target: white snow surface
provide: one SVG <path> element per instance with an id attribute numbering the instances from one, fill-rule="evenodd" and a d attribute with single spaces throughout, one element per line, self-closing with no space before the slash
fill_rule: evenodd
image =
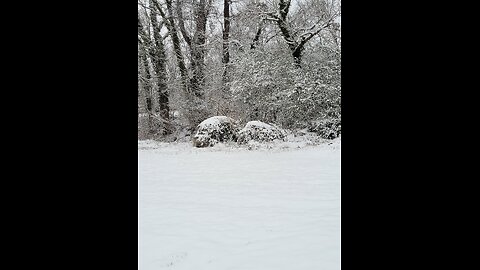
<path id="1" fill-rule="evenodd" d="M 265 129 L 273 129 L 273 127 L 271 125 L 264 123 L 260 121 L 251 121 L 247 123 L 244 129 L 246 129 L 256 127 L 261 127 Z"/>
<path id="2" fill-rule="evenodd" d="M 219 128 L 220 124 L 234 122 L 234 120 L 226 116 L 214 116 L 209 118 L 208 118 L 200 123 L 198 126 L 202 129 L 210 130 Z"/>
<path id="3" fill-rule="evenodd" d="M 253 151 L 235 145 L 221 144 L 206 148 L 195 148 L 189 143 L 162 143 L 151 141 L 139 141 L 138 160 L 138 270 L 163 269 L 184 270 L 188 269 L 203 270 L 339 270 L 340 264 L 340 138 L 313 146 L 307 144 L 285 144 L 259 148 Z"/>

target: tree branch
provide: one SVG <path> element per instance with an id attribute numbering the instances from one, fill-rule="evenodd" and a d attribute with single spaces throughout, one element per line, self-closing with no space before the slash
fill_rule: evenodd
<path id="1" fill-rule="evenodd" d="M 258 41 L 260 37 L 262 30 L 263 24 L 263 20 L 261 20 L 258 27 L 256 34 L 250 46 L 251 49 L 255 49 L 255 48 L 258 43 Z"/>
<path id="2" fill-rule="evenodd" d="M 286 19 L 286 18 L 288 14 L 290 3 L 290 1 L 285 2 L 284 0 L 280 0 L 279 6 L 279 10 L 280 16 L 276 21 L 278 26 L 279 27 L 282 34 L 290 49 L 293 51 L 297 48 L 297 43 L 292 36 L 287 26 Z"/>
<path id="3" fill-rule="evenodd" d="M 286 18 L 288 14 L 289 10 L 289 9 L 291 2 L 290 0 L 279 0 L 279 10 L 280 16 L 283 21 L 286 21 Z"/>
<path id="4" fill-rule="evenodd" d="M 192 45 L 192 39 L 187 32 L 185 27 L 182 10 L 181 11 L 182 4 L 183 4 L 181 0 L 178 0 L 176 6 L 176 11 L 178 20 L 178 24 L 181 32 L 184 39 L 190 48 Z"/>
<path id="5" fill-rule="evenodd" d="M 333 17 L 332 17 L 322 26 L 314 32 L 313 32 L 302 34 L 301 39 L 298 43 L 298 46 L 296 47 L 300 48 L 303 47 L 306 43 L 307 42 L 322 31 L 330 26 L 333 20 Z M 304 36 L 307 35 L 306 37 Z"/>

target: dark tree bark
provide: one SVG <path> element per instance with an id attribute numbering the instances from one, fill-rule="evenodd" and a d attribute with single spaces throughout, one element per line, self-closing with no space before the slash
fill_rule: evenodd
<path id="1" fill-rule="evenodd" d="M 260 38 L 262 31 L 263 24 L 263 20 L 261 20 L 258 27 L 257 31 L 252 42 L 250 46 L 251 49 L 255 49 L 258 44 L 258 42 Z"/>
<path id="2" fill-rule="evenodd" d="M 151 87 L 150 83 L 151 79 L 146 49 L 143 43 L 139 39 L 138 64 L 139 75 L 138 80 L 138 96 L 139 102 L 138 107 L 139 117 L 140 133 L 142 137 L 151 135 L 153 132 L 152 116 L 151 118 L 152 110 Z"/>
<path id="3" fill-rule="evenodd" d="M 228 76 L 228 66 L 230 61 L 229 44 L 230 22 L 230 1 L 232 0 L 224 0 L 224 25 L 222 38 L 223 40 L 222 48 L 223 52 L 222 58 L 222 62 L 224 66 L 223 74 L 222 75 L 224 95 L 225 94 L 229 92 L 228 86 L 227 85 L 229 81 Z"/>
<path id="4" fill-rule="evenodd" d="M 190 79 L 189 88 L 191 94 L 202 101 L 205 97 L 203 92 L 205 72 L 205 61 L 206 29 L 207 19 L 211 0 L 204 0 L 194 1 L 193 11 L 194 11 L 195 30 L 192 36 L 187 32 L 184 21 L 182 9 L 184 1 L 178 0 L 177 3 L 176 11 L 180 30 L 185 41 L 189 47 L 190 51 L 190 60 L 192 75 Z"/>
<path id="5" fill-rule="evenodd" d="M 144 35 L 146 35 L 143 26 L 141 22 L 140 17 L 138 17 L 138 32 L 141 38 L 140 46 L 139 55 L 141 62 L 143 65 L 143 71 L 145 74 L 145 76 L 143 84 L 143 88 L 145 93 L 146 105 L 147 112 L 150 114 L 152 112 L 151 87 L 150 83 L 151 79 L 151 75 L 147 57 L 147 51 L 149 46 L 148 41 L 145 40 Z"/>
<path id="6" fill-rule="evenodd" d="M 180 73 L 182 86 L 185 93 L 187 92 L 188 76 L 187 68 L 186 67 L 184 57 L 181 48 L 181 44 L 176 24 L 174 20 L 173 11 L 172 0 L 166 0 L 167 13 L 165 13 L 159 4 L 157 0 L 151 0 L 159 13 L 162 17 L 167 27 L 168 33 L 172 40 L 174 53 L 177 61 L 177 65 L 179 69 Z"/>
<path id="7" fill-rule="evenodd" d="M 187 103 L 189 107 L 187 119 L 188 117 L 190 124 L 190 129 L 193 131 L 198 124 L 208 116 L 208 111 L 205 102 L 204 90 L 205 82 L 206 31 L 207 19 L 212 0 L 199 0 L 193 1 L 192 10 L 194 14 L 193 18 L 194 26 L 193 35 L 188 33 L 185 24 L 183 16 L 183 1 L 177 0 L 176 4 L 176 12 L 179 29 L 189 49 L 190 55 L 190 68 L 191 74 L 188 85 Z"/>
<path id="8" fill-rule="evenodd" d="M 158 108 L 156 110 L 159 114 L 159 118 L 155 117 L 161 122 L 163 136 L 172 133 L 171 125 L 169 122 L 169 99 L 166 82 L 166 68 L 165 61 L 166 61 L 164 45 L 163 44 L 163 40 L 160 35 L 160 26 L 156 18 L 156 15 L 153 11 L 150 18 L 153 30 L 153 38 L 146 32 L 139 15 L 138 18 L 138 33 L 147 52 L 150 57 L 156 78 L 155 82 L 157 87 Z M 152 114 L 152 108 L 154 104 L 150 101 L 151 106 L 147 104 L 147 108 L 150 107 L 149 111 L 149 115 Z M 141 57 L 146 57 L 146 55 Z M 149 63 L 145 61 L 145 63 Z"/>
<path id="9" fill-rule="evenodd" d="M 298 44 L 295 40 L 291 34 L 287 24 L 287 17 L 289 10 L 290 4 L 290 0 L 279 0 L 279 17 L 277 21 L 277 24 L 292 54 L 294 61 L 295 67 L 301 67 L 301 56 L 302 48 L 298 48 Z"/>
<path id="10" fill-rule="evenodd" d="M 195 32 L 193 37 L 192 56 L 191 62 L 192 64 L 192 70 L 193 72 L 191 80 L 191 86 L 193 94 L 198 98 L 203 99 L 204 97 L 203 88 L 205 81 L 204 82 L 205 72 L 204 73 L 205 62 L 204 64 L 205 56 L 206 30 L 207 14 L 206 5 L 205 0 L 201 0 L 195 3 Z"/>
<path id="11" fill-rule="evenodd" d="M 181 0 L 177 0 L 176 5 L 176 13 L 181 34 L 188 46 L 191 47 L 192 45 L 191 39 L 192 39 L 188 33 L 185 27 L 185 23 L 184 22 L 182 9 L 183 5 L 183 1 Z"/>
<path id="12" fill-rule="evenodd" d="M 153 42 L 154 46 L 151 51 L 151 57 L 153 61 L 153 65 L 156 75 L 157 90 L 158 102 L 158 112 L 161 118 L 167 121 L 169 120 L 169 95 L 167 86 L 166 81 L 166 55 L 163 40 L 160 34 L 161 28 L 157 19 L 157 15 L 153 12 L 150 14 L 150 18 L 153 30 Z"/>
<path id="13" fill-rule="evenodd" d="M 148 113 L 151 113 L 153 108 L 152 109 L 151 87 L 150 83 L 151 79 L 151 76 L 149 68 L 147 56 L 145 50 L 145 49 L 141 50 L 140 51 L 140 55 L 141 61 L 143 65 L 143 70 L 145 74 L 145 77 L 143 83 L 144 94 L 146 105 L 146 109 Z"/>
<path id="14" fill-rule="evenodd" d="M 223 38 L 223 47 L 222 45 L 223 52 L 222 63 L 225 65 L 229 63 L 230 56 L 229 53 L 229 42 L 230 22 L 230 0 L 224 0 L 224 26 L 222 38 Z"/>

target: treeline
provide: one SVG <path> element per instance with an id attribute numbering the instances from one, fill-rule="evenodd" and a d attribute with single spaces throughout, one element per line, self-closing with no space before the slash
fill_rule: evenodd
<path id="1" fill-rule="evenodd" d="M 284 128 L 305 128 L 332 121 L 339 123 L 341 116 L 341 55 L 340 0 L 264 0 L 233 1 L 229 0 L 138 0 L 138 87 L 139 139 L 162 139 L 182 131 L 192 131 L 202 120 L 215 115 L 225 115 L 244 123 L 253 120 L 274 123 Z"/>

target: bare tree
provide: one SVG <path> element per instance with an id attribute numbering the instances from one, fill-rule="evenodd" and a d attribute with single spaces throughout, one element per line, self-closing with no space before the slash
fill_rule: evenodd
<path id="1" fill-rule="evenodd" d="M 208 16 L 211 6 L 212 0 L 203 0 L 193 1 L 190 11 L 193 13 L 193 30 L 189 32 L 186 27 L 183 12 L 186 8 L 183 0 L 176 0 L 176 12 L 179 28 L 183 38 L 188 46 L 190 54 L 190 67 L 191 75 L 189 79 L 187 101 L 189 109 L 189 117 L 191 131 L 204 119 L 208 116 L 208 111 L 205 102 L 205 93 L 204 89 L 205 85 L 205 67 L 206 45 L 206 29 Z"/>
<path id="2" fill-rule="evenodd" d="M 193 1 L 192 9 L 194 14 L 194 30 L 193 35 L 186 30 L 185 23 L 182 9 L 184 8 L 184 0 L 177 0 L 177 7 L 176 11 L 180 28 L 182 35 L 190 50 L 190 62 L 192 74 L 189 87 L 192 94 L 196 97 L 202 99 L 204 98 L 203 88 L 205 81 L 205 62 L 206 28 L 208 15 L 212 0 L 203 0 Z"/>
<path id="3" fill-rule="evenodd" d="M 152 28 L 151 35 L 146 31 L 139 14 L 138 19 L 138 32 L 142 41 L 142 43 L 149 55 L 151 60 L 155 77 L 153 81 L 157 90 L 156 101 L 157 106 L 153 110 L 159 114 L 154 117 L 162 123 L 162 132 L 164 135 L 169 134 L 172 132 L 169 122 L 169 116 L 170 112 L 169 103 L 169 95 L 166 80 L 166 55 L 162 37 L 161 34 L 161 24 L 157 21 L 157 13 L 151 12 L 149 17 L 150 19 L 150 24 Z M 146 54 L 142 55 L 145 63 Z M 152 113 L 152 108 L 149 108 L 149 113 Z"/>
<path id="4" fill-rule="evenodd" d="M 140 65 L 144 66 L 140 67 L 141 71 L 140 75 L 144 75 L 142 77 L 141 84 L 143 89 L 146 105 L 145 103 L 146 112 L 151 113 L 153 108 L 152 109 L 151 90 L 151 77 L 150 68 L 148 63 L 147 54 L 148 46 L 150 48 L 149 39 L 145 39 L 145 32 L 139 16 L 138 17 L 138 32 L 140 36 L 139 39 L 139 51 L 138 55 L 139 57 Z"/>
<path id="5" fill-rule="evenodd" d="M 288 17 L 291 5 L 291 0 L 279 0 L 278 5 L 278 9 L 276 13 L 272 12 L 268 12 L 264 15 L 267 15 L 266 19 L 275 22 L 279 28 L 283 37 L 287 44 L 291 52 L 296 67 L 301 67 L 302 55 L 306 43 L 316 36 L 322 31 L 333 25 L 334 21 L 340 14 L 339 10 L 336 10 L 332 7 L 328 7 L 327 3 L 333 6 L 333 2 L 328 3 L 323 0 L 318 0 L 315 7 L 318 8 L 319 17 L 312 25 L 298 29 L 293 29 L 288 21 Z"/>
<path id="6" fill-rule="evenodd" d="M 187 93 L 188 79 L 188 72 L 185 63 L 184 57 L 182 52 L 181 45 L 176 23 L 175 24 L 173 9 L 172 0 L 165 0 L 167 13 L 164 11 L 157 0 L 151 0 L 157 11 L 162 17 L 167 27 L 168 33 L 172 41 L 175 56 L 180 73 L 181 77 L 181 81 L 184 92 Z"/>
<path id="7" fill-rule="evenodd" d="M 161 35 L 161 26 L 157 19 L 157 14 L 153 12 L 150 15 L 151 24 L 153 29 L 153 42 L 154 46 L 152 51 L 153 55 L 152 56 L 153 64 L 156 75 L 158 102 L 159 106 L 158 110 L 161 118 L 167 121 L 169 120 L 169 95 L 166 83 L 166 57 L 165 48 L 163 43 L 163 39 Z"/>

